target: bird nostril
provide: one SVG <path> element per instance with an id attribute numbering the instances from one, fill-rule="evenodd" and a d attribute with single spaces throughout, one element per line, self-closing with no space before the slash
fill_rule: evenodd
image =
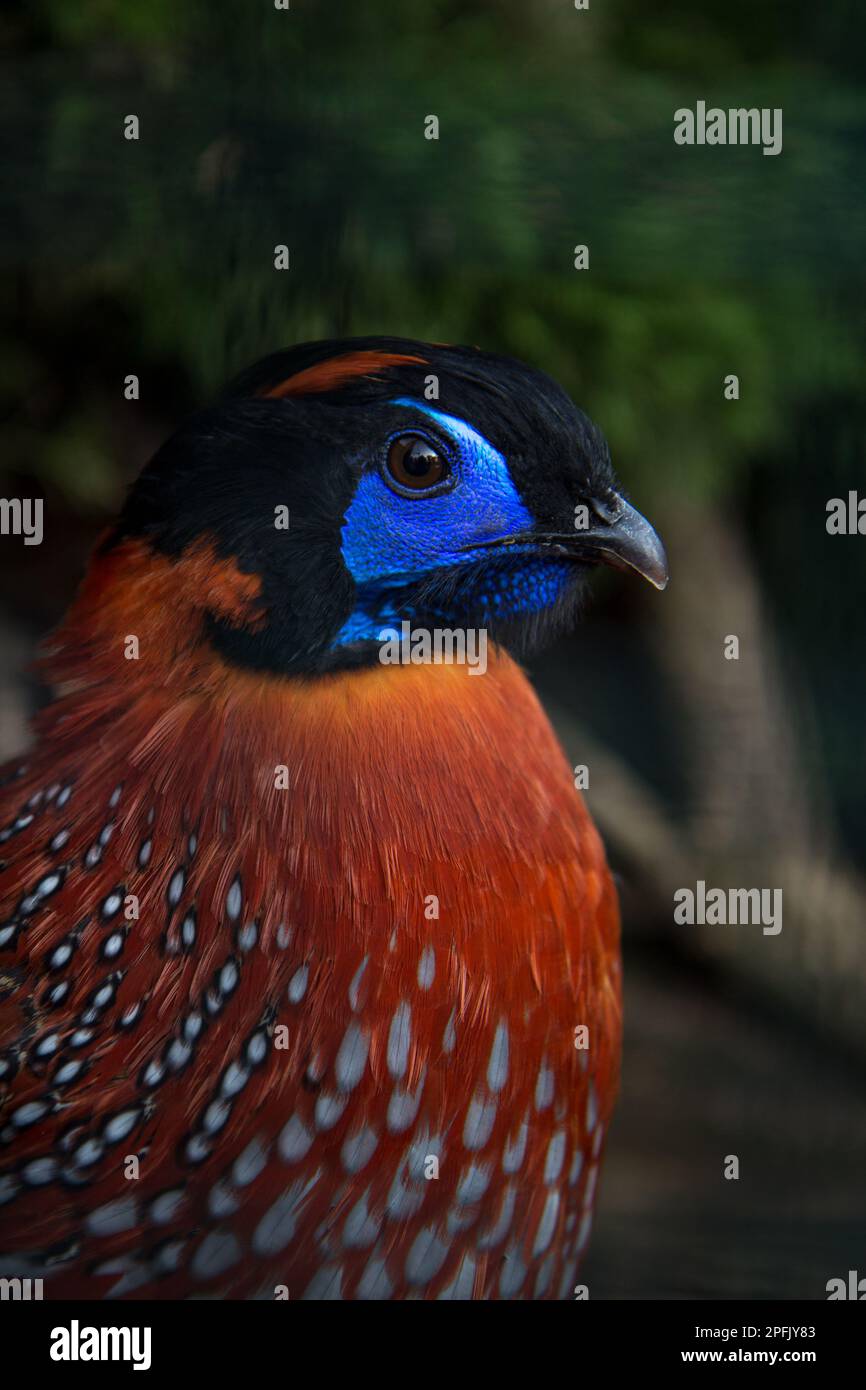
<path id="1" fill-rule="evenodd" d="M 598 518 L 606 524 L 612 524 L 622 512 L 622 499 L 615 493 L 606 498 L 589 498 L 589 505 Z"/>

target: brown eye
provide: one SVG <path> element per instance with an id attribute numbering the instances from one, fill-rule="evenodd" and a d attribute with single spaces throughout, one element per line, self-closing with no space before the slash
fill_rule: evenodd
<path id="1" fill-rule="evenodd" d="M 385 475 L 387 481 L 396 485 L 396 490 L 403 492 L 422 492 L 433 488 L 447 477 L 449 470 L 447 461 L 431 442 L 418 435 L 406 435 L 393 440 L 389 447 Z"/>

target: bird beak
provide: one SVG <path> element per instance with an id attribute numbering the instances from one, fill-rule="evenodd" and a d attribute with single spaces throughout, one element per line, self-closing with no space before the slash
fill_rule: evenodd
<path id="1" fill-rule="evenodd" d="M 587 507 L 591 523 L 587 528 L 575 530 L 574 536 L 568 538 L 567 550 L 577 558 L 585 558 L 591 563 L 604 563 L 619 569 L 634 571 L 650 582 L 658 591 L 666 588 L 669 576 L 666 552 L 660 538 L 647 520 L 619 494 L 615 493 L 602 502 L 595 500 Z"/>
<path id="2" fill-rule="evenodd" d="M 606 564 L 619 569 L 635 571 L 661 591 L 666 587 L 669 579 L 666 553 L 662 542 L 649 522 L 618 493 L 611 493 L 604 499 L 592 499 L 580 511 L 586 513 L 588 524 L 581 527 L 576 523 L 573 532 L 552 532 L 536 529 L 504 537 L 497 537 L 465 548 L 470 549 L 486 548 L 504 550 L 517 545 L 534 545 L 545 552 L 588 564 Z"/>

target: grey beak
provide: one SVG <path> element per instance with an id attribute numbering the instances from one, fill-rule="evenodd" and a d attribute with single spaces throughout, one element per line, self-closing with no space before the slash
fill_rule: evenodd
<path id="1" fill-rule="evenodd" d="M 587 558 L 625 570 L 632 570 L 646 579 L 659 590 L 664 590 L 669 580 L 667 557 L 664 546 L 650 523 L 619 494 L 615 494 L 603 503 L 594 501 L 590 508 L 595 517 L 589 528 L 576 531 L 568 547 L 575 555 L 586 554 Z"/>
<path id="2" fill-rule="evenodd" d="M 605 564 L 623 570 L 630 570 L 639 574 L 661 591 L 666 587 L 669 579 L 666 553 L 662 542 L 649 522 L 618 493 L 611 493 L 604 499 L 593 499 L 586 504 L 590 525 L 567 532 L 551 532 L 538 529 L 496 537 L 464 547 L 468 550 L 482 548 L 502 551 L 518 545 L 533 545 L 544 551 L 588 564 Z"/>

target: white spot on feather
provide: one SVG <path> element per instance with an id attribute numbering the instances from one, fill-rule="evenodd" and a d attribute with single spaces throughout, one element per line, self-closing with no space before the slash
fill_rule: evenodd
<path id="1" fill-rule="evenodd" d="M 109 1236 L 131 1229 L 136 1225 L 138 1208 L 136 1199 L 131 1196 L 124 1196 L 94 1209 L 87 1217 L 85 1225 L 89 1233 L 98 1236 Z"/>
<path id="2" fill-rule="evenodd" d="M 237 1239 L 231 1231 L 226 1229 L 218 1229 L 209 1233 L 199 1245 L 191 1261 L 191 1272 L 197 1279 L 209 1279 L 217 1276 L 237 1262 L 241 1255 L 241 1248 Z"/>
<path id="3" fill-rule="evenodd" d="M 344 1092 L 349 1092 L 358 1084 L 365 1070 L 370 1044 L 370 1034 L 356 1023 L 352 1023 L 346 1030 L 335 1060 L 335 1072 L 338 1088 Z"/>
<path id="4" fill-rule="evenodd" d="M 490 1137 L 496 1118 L 497 1106 L 494 1100 L 485 1098 L 476 1094 L 468 1107 L 464 1126 L 463 1137 L 464 1146 L 470 1150 L 482 1149 Z"/>
<path id="5" fill-rule="evenodd" d="M 418 1233 L 407 1255 L 405 1270 L 407 1281 L 414 1286 L 423 1286 L 430 1282 L 440 1270 L 448 1254 L 449 1246 L 431 1227 L 425 1227 Z"/>
<path id="6" fill-rule="evenodd" d="M 391 1021 L 387 1046 L 387 1065 L 392 1076 L 399 1079 L 405 1074 L 408 1063 L 408 1056 L 411 1038 L 411 1007 L 404 1002 L 397 1007 Z"/>
<path id="7" fill-rule="evenodd" d="M 306 1126 L 298 1115 L 294 1114 L 282 1129 L 278 1141 L 278 1151 L 282 1161 L 289 1164 L 297 1162 L 306 1156 L 314 1140 L 314 1133 Z"/>
<path id="8" fill-rule="evenodd" d="M 429 946 L 424 949 L 420 958 L 417 973 L 417 979 L 419 988 L 425 991 L 431 987 L 435 978 L 436 969 L 435 950 Z"/>
<path id="9" fill-rule="evenodd" d="M 490 1090 L 495 1093 L 501 1090 L 507 1080 L 509 1065 L 509 1038 L 507 1025 L 504 1017 L 498 1023 L 491 1051 L 487 1072 L 487 1082 Z"/>

